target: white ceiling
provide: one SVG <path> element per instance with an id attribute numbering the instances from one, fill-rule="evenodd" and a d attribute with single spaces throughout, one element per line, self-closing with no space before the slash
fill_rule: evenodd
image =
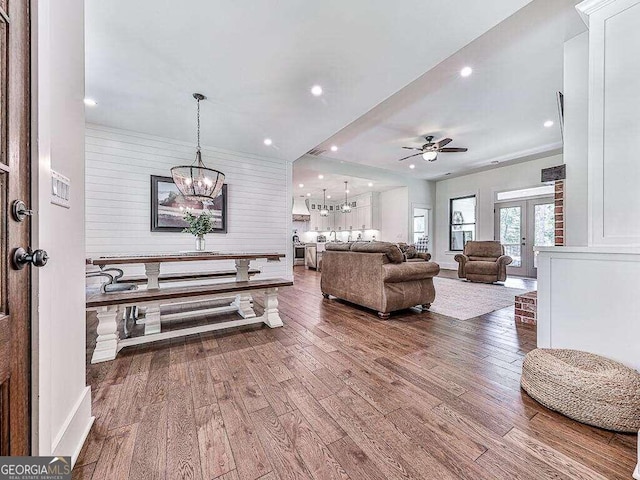
<path id="1" fill-rule="evenodd" d="M 323 168 L 323 162 L 296 162 L 294 166 L 293 183 L 293 191 L 296 196 L 305 196 L 311 192 L 311 198 L 322 198 L 322 190 L 326 188 L 326 194 L 332 196 L 331 200 L 344 201 L 344 182 L 348 181 L 349 196 L 353 196 L 368 192 L 380 192 L 407 185 L 395 178 L 370 175 L 365 172 L 359 176 L 350 175 L 332 172 L 330 168 Z M 322 179 L 317 177 L 323 175 Z M 300 188 L 300 184 L 305 185 Z"/>
<path id="2" fill-rule="evenodd" d="M 561 138 L 555 94 L 563 88 L 563 43 L 586 29 L 574 8 L 578 0 L 535 0 L 508 19 L 435 67 L 414 82 L 320 145 L 324 150 L 334 143 L 340 146 L 339 151 L 325 153 L 333 158 L 408 173 L 412 161 L 416 166 L 412 173 L 418 178 L 437 179 L 449 172 L 453 174 L 489 166 L 496 160 L 502 162 L 561 148 Z M 401 146 L 420 146 L 429 133 L 438 139 L 446 136 L 454 139 L 450 147 L 468 147 L 469 152 L 441 154 L 436 162 L 430 163 L 418 157 L 399 163 L 399 159 L 411 153 Z M 473 67 L 473 74 L 466 79 L 458 73 L 466 65 Z M 546 120 L 553 120 L 556 124 L 549 129 L 542 126 Z"/>
<path id="3" fill-rule="evenodd" d="M 87 0 L 86 5 L 86 96 L 97 100 L 98 106 L 86 109 L 89 122 L 191 141 L 195 136 L 195 106 L 191 94 L 197 90 L 209 97 L 202 105 L 202 144 L 233 150 L 295 160 L 528 3 L 531 0 L 404 0 L 400 3 L 387 0 L 325 0 L 318 2 L 294 0 L 253 0 L 249 3 L 227 0 L 184 0 L 180 2 L 161 0 Z M 438 128 L 460 137 L 466 127 L 457 119 L 440 111 L 425 118 L 425 110 L 421 108 L 420 123 L 409 117 L 378 128 L 385 130 L 392 128 L 396 142 Z M 359 149 L 354 142 L 343 153 L 351 160 L 364 161 Z M 314 98 L 308 91 L 313 84 L 321 84 L 326 94 Z M 265 137 L 274 139 L 271 148 L 262 144 Z M 376 163 L 384 163 L 385 154 L 371 158 Z M 484 78 L 479 70 L 474 82 Z M 387 134 L 384 141 L 393 141 Z"/>

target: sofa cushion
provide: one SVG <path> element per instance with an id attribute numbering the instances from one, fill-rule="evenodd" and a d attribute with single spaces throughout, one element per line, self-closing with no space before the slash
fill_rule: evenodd
<path id="1" fill-rule="evenodd" d="M 465 270 L 467 274 L 484 275 L 496 275 L 499 269 L 499 264 L 494 261 L 475 261 L 471 262 L 467 262 L 465 266 Z"/>
<path id="2" fill-rule="evenodd" d="M 397 243 L 398 246 L 402 252 L 404 256 L 405 261 L 415 258 L 417 254 L 417 251 L 415 246 L 404 243 Z"/>
<path id="3" fill-rule="evenodd" d="M 351 249 L 352 252 L 367 253 L 384 253 L 391 263 L 402 263 L 404 260 L 404 256 L 399 247 L 395 244 L 387 242 L 353 242 Z"/>
<path id="4" fill-rule="evenodd" d="M 353 242 L 331 242 L 326 244 L 325 248 L 327 249 L 325 250 L 336 251 L 349 251 L 351 248 Z"/>
<path id="5" fill-rule="evenodd" d="M 421 262 L 404 262 L 401 264 L 387 264 L 383 265 L 383 281 L 386 283 L 394 283 L 421 280 L 437 276 L 440 270 L 439 265 L 433 262 L 419 261 Z"/>
<path id="6" fill-rule="evenodd" d="M 469 261 L 481 261 L 494 262 L 498 260 L 498 257 L 484 257 L 474 256 L 470 256 L 468 257 Z"/>

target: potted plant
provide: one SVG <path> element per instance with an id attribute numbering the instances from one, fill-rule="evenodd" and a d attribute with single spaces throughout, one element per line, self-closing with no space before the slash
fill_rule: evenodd
<path id="1" fill-rule="evenodd" d="M 212 215 L 206 212 L 203 212 L 197 216 L 188 211 L 183 217 L 189 226 L 182 231 L 185 233 L 190 233 L 196 237 L 196 251 L 205 251 L 205 240 L 204 235 L 205 235 L 213 230 L 213 222 Z"/>

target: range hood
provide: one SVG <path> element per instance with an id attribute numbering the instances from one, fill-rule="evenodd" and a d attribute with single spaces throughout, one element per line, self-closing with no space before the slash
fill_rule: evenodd
<path id="1" fill-rule="evenodd" d="M 310 213 L 306 201 L 305 197 L 301 196 L 302 197 L 294 197 L 293 202 L 292 214 L 293 216 L 293 221 L 301 221 L 306 222 L 310 221 Z"/>

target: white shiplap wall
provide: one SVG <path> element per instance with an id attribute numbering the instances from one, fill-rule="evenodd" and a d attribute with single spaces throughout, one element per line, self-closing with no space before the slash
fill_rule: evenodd
<path id="1" fill-rule="evenodd" d="M 104 255 L 146 253 L 163 253 L 194 249 L 194 237 L 188 233 L 150 232 L 150 175 L 170 176 L 170 167 L 180 164 L 191 164 L 195 154 L 194 145 L 170 139 L 95 125 L 86 125 L 86 255 L 90 258 Z M 227 234 L 210 234 L 206 236 L 207 250 L 232 252 L 281 252 L 287 254 L 286 261 L 276 262 L 257 261 L 251 263 L 263 270 L 262 278 L 277 277 L 292 278 L 291 215 L 292 163 L 283 160 L 202 147 L 203 159 L 207 165 L 225 173 L 228 186 L 227 217 Z M 193 271 L 233 268 L 233 262 L 191 262 L 184 264 L 163 264 L 162 271 L 168 272 L 189 270 Z M 143 266 L 127 267 L 127 273 L 143 274 Z"/>

